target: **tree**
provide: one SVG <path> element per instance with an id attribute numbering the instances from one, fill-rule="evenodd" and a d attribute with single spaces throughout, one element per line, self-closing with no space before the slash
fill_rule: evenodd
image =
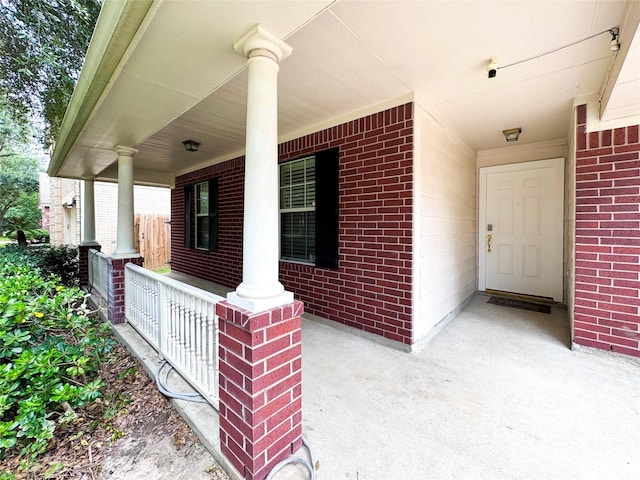
<path id="1" fill-rule="evenodd" d="M 85 55 L 101 6 L 101 0 L 0 0 L 0 99 L 4 103 L 15 122 L 23 124 L 33 117 L 43 117 L 46 125 L 41 139 L 46 146 L 51 145 L 59 130 Z"/>
<path id="2" fill-rule="evenodd" d="M 39 208 L 39 197 L 38 192 L 22 193 L 17 200 L 15 205 L 9 209 L 5 215 L 3 225 L 4 231 L 31 230 L 39 228 L 40 223 L 42 216 L 41 210 Z"/>
<path id="3" fill-rule="evenodd" d="M 9 156 L 0 157 L 0 230 L 5 230 L 5 218 L 11 208 L 20 207 L 16 212 L 17 216 L 23 215 L 33 209 L 29 207 L 29 202 L 33 205 L 33 194 L 37 195 L 39 183 L 38 180 L 38 162 L 36 159 L 27 157 L 17 154 L 13 154 Z"/>
<path id="4" fill-rule="evenodd" d="M 32 132 L 29 123 L 24 119 L 16 121 L 16 119 L 10 112 L 6 106 L 0 100 L 0 156 L 6 157 L 14 154 L 14 150 L 28 142 L 28 138 Z"/>

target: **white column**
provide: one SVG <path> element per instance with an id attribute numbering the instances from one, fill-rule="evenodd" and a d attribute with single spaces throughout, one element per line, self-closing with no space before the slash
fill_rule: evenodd
<path id="1" fill-rule="evenodd" d="M 83 197 L 81 205 L 83 217 L 83 233 L 81 245 L 86 246 L 92 246 L 97 245 L 95 229 L 95 212 L 94 177 L 83 177 L 84 185 Z"/>
<path id="2" fill-rule="evenodd" d="M 114 149 L 118 154 L 118 201 L 117 224 L 117 238 L 116 249 L 113 255 L 114 258 L 131 258 L 139 255 L 134 246 L 134 208 L 133 185 L 133 156 L 138 150 L 128 147 L 122 146 L 118 146 Z"/>
<path id="3" fill-rule="evenodd" d="M 229 302 L 252 312 L 262 311 L 292 302 L 294 294 L 285 291 L 279 280 L 279 203 L 277 109 L 277 76 L 279 69 L 278 63 L 291 53 L 291 47 L 260 26 L 256 26 L 234 45 L 234 49 L 248 58 L 248 84 L 244 197 L 243 264 L 243 280 L 236 290 L 228 295 Z"/>

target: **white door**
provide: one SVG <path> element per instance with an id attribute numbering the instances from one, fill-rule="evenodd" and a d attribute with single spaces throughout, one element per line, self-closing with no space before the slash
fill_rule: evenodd
<path id="1" fill-rule="evenodd" d="M 481 290 L 491 289 L 535 296 L 552 298 L 556 301 L 562 301 L 563 187 L 564 183 L 563 158 L 484 168 L 480 169 L 480 222 L 479 226 L 480 264 L 479 286 Z"/>

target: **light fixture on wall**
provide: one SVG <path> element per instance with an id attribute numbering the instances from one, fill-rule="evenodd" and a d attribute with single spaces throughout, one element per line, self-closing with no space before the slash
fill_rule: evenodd
<path id="1" fill-rule="evenodd" d="M 498 66 L 497 61 L 495 58 L 490 58 L 488 66 L 487 65 L 488 78 L 495 78 L 497 73 Z"/>
<path id="2" fill-rule="evenodd" d="M 495 58 L 491 58 L 486 69 L 489 78 L 495 78 L 499 68 L 500 70 L 534 60 L 557 52 L 562 50 L 587 41 L 599 36 L 609 33 L 611 36 L 610 47 L 613 52 L 617 52 L 620 47 L 619 37 L 620 33 L 619 27 L 615 26 L 599 32 L 565 45 L 560 46 L 551 50 L 540 53 L 527 58 L 503 65 L 498 65 Z"/>
<path id="3" fill-rule="evenodd" d="M 618 51 L 620 48 L 620 44 L 618 39 L 619 33 L 619 29 L 618 27 L 614 27 L 609 30 L 609 32 L 612 36 L 612 38 L 610 43 L 610 47 L 612 51 Z"/>
<path id="4" fill-rule="evenodd" d="M 519 127 L 515 128 L 509 129 L 503 131 L 503 133 L 507 142 L 513 142 L 518 141 L 520 133 L 522 132 L 522 129 Z"/>
<path id="5" fill-rule="evenodd" d="M 191 140 L 186 140 L 182 142 L 186 150 L 190 152 L 197 152 L 199 148 L 200 144 L 201 143 Z"/>

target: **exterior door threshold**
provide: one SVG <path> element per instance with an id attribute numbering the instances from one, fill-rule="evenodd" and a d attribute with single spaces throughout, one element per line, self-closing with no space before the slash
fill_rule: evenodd
<path id="1" fill-rule="evenodd" d="M 556 304 L 552 297 L 544 297 L 512 292 L 490 289 L 485 289 L 486 294 L 491 295 L 504 297 L 527 301 L 535 303 L 552 304 Z"/>

